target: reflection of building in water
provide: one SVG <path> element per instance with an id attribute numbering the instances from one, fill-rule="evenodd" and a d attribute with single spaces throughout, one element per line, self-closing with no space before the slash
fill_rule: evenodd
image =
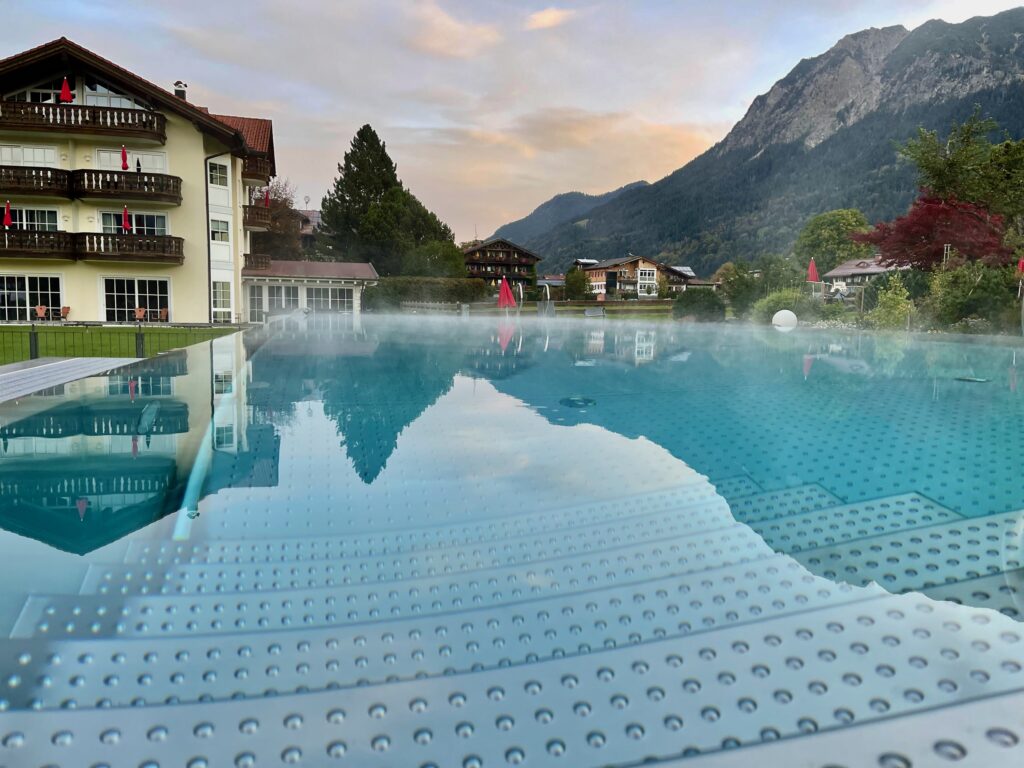
<path id="1" fill-rule="evenodd" d="M 468 374 L 488 379 L 499 379 L 508 377 L 528 367 L 531 363 L 532 350 L 529 345 L 524 345 L 524 334 L 522 329 L 509 322 L 503 322 L 487 334 L 479 334 L 479 340 L 468 346 L 465 357 L 464 371 Z"/>
<path id="2" fill-rule="evenodd" d="M 83 554 L 118 539 L 180 509 L 190 473 L 204 452 L 213 451 L 209 477 L 202 490 L 206 495 L 226 487 L 251 487 L 277 484 L 278 440 L 272 426 L 249 425 L 244 401 L 245 381 L 241 335 L 235 334 L 126 367 L 110 375 L 90 378 L 63 385 L 62 392 L 30 397 L 0 406 L 0 437 L 4 459 L 0 465 L 0 527 L 74 553 Z"/>

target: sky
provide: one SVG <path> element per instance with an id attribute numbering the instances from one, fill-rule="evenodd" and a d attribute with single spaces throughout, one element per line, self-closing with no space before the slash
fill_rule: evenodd
<path id="1" fill-rule="evenodd" d="M 189 83 L 189 99 L 216 112 L 273 118 L 278 174 L 295 185 L 297 207 L 318 207 L 355 132 L 367 122 L 382 136 L 405 184 L 463 240 L 490 235 L 499 225 L 523 216 L 556 193 L 574 190 L 597 194 L 643 178 L 655 182 L 720 140 L 754 100 L 802 59 L 823 53 L 844 35 L 866 28 L 902 24 L 910 29 L 934 17 L 954 22 L 1020 5 L 994 0 L 617 0 L 209 0 L 1 0 L 0 55 L 7 56 L 62 35 L 169 89 L 177 79 Z"/>

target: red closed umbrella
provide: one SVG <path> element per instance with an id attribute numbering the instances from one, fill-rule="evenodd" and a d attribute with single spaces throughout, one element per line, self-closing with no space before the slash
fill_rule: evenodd
<path id="1" fill-rule="evenodd" d="M 76 501 L 76 506 L 80 519 L 80 521 L 83 520 L 88 506 L 88 500 L 84 498 L 78 498 Z"/>
<path id="2" fill-rule="evenodd" d="M 73 96 L 67 77 L 64 77 L 58 100 L 62 103 L 71 103 L 73 100 Z"/>
<path id="3" fill-rule="evenodd" d="M 269 185 L 265 191 L 264 200 L 264 204 L 265 208 L 269 208 L 271 198 Z"/>
<path id="4" fill-rule="evenodd" d="M 499 292 L 498 303 L 498 308 L 516 308 L 516 302 L 506 277 L 503 276 Z"/>
<path id="5" fill-rule="evenodd" d="M 818 271 L 813 256 L 809 263 L 807 273 L 807 282 L 820 282 Z"/>
<path id="6" fill-rule="evenodd" d="M 137 382 L 134 378 L 129 380 L 128 385 L 129 396 L 131 402 L 134 402 L 136 393 L 137 386 Z"/>
<path id="7" fill-rule="evenodd" d="M 1017 267 L 1019 272 L 1024 273 L 1024 258 L 1021 258 L 1018 263 L 1018 267 Z"/>
<path id="8" fill-rule="evenodd" d="M 122 170 L 126 171 L 129 170 L 128 154 L 125 145 L 122 145 L 121 150 L 121 164 Z"/>
<path id="9" fill-rule="evenodd" d="M 138 435 L 133 435 L 131 439 L 131 454 L 133 458 L 137 457 L 139 452 Z"/>
<path id="10" fill-rule="evenodd" d="M 132 231 L 132 227 L 127 205 L 125 205 L 123 210 L 122 221 L 122 228 L 124 233 L 128 233 Z"/>
<path id="11" fill-rule="evenodd" d="M 806 381 L 812 369 L 815 359 L 813 355 L 807 354 L 803 356 L 803 375 Z"/>
<path id="12" fill-rule="evenodd" d="M 11 208 L 10 201 L 7 199 L 5 207 L 3 220 L 3 224 L 5 228 L 13 225 L 13 221 L 11 213 Z"/>

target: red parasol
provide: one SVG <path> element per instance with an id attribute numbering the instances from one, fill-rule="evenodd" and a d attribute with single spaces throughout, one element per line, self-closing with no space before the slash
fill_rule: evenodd
<path id="1" fill-rule="evenodd" d="M 62 103 L 69 103 L 73 101 L 73 96 L 67 77 L 64 77 L 58 100 Z"/>
<path id="2" fill-rule="evenodd" d="M 270 205 L 271 196 L 270 193 L 270 187 L 268 186 L 265 191 L 264 200 L 264 207 L 269 209 Z"/>
<path id="3" fill-rule="evenodd" d="M 88 500 L 84 498 L 77 498 L 76 505 L 80 519 L 80 521 L 84 521 L 85 512 L 88 506 Z"/>
<path id="4" fill-rule="evenodd" d="M 122 145 L 121 150 L 121 168 L 125 171 L 129 170 L 128 154 L 125 145 Z"/>
<path id="5" fill-rule="evenodd" d="M 807 282 L 820 282 L 818 271 L 813 256 L 809 263 L 807 273 Z"/>
<path id="6" fill-rule="evenodd" d="M 1018 263 L 1018 267 L 1017 267 L 1019 272 L 1024 273 L 1024 258 L 1021 258 Z"/>
<path id="7" fill-rule="evenodd" d="M 134 434 L 131 439 L 131 454 L 133 458 L 137 457 L 139 451 L 138 436 Z"/>
<path id="8" fill-rule="evenodd" d="M 498 341 L 503 354 L 506 350 L 515 332 L 515 326 L 509 323 L 503 323 L 499 325 L 498 334 Z"/>
<path id="9" fill-rule="evenodd" d="M 132 228 L 130 216 L 127 205 L 125 205 L 123 210 L 122 221 L 122 228 L 124 233 L 128 233 L 132 231 Z"/>
<path id="10" fill-rule="evenodd" d="M 11 213 L 11 208 L 10 201 L 7 199 L 5 207 L 3 220 L 3 224 L 5 228 L 13 225 L 13 221 Z"/>
<path id="11" fill-rule="evenodd" d="M 502 280 L 499 292 L 498 305 L 499 308 L 516 308 L 516 302 L 506 277 L 502 277 Z"/>
<path id="12" fill-rule="evenodd" d="M 128 385 L 128 389 L 131 402 L 134 402 L 136 394 L 137 382 L 134 378 L 129 380 Z"/>
<path id="13" fill-rule="evenodd" d="M 812 368 L 815 359 L 813 355 L 807 354 L 803 356 L 803 374 L 806 381 Z"/>

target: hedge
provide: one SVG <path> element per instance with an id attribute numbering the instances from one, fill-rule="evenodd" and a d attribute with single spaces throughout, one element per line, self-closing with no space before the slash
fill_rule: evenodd
<path id="1" fill-rule="evenodd" d="M 725 304 L 717 292 L 709 288 L 691 288 L 680 293 L 675 300 L 673 307 L 673 316 L 677 318 L 692 318 L 699 321 L 715 322 L 724 320 L 726 313 Z"/>
<path id="2" fill-rule="evenodd" d="M 377 285 L 366 289 L 362 298 L 363 307 L 368 310 L 384 310 L 398 308 L 403 301 L 455 303 L 469 303 L 483 300 L 492 292 L 483 280 L 478 278 L 404 277 L 385 277 L 380 279 Z"/>

